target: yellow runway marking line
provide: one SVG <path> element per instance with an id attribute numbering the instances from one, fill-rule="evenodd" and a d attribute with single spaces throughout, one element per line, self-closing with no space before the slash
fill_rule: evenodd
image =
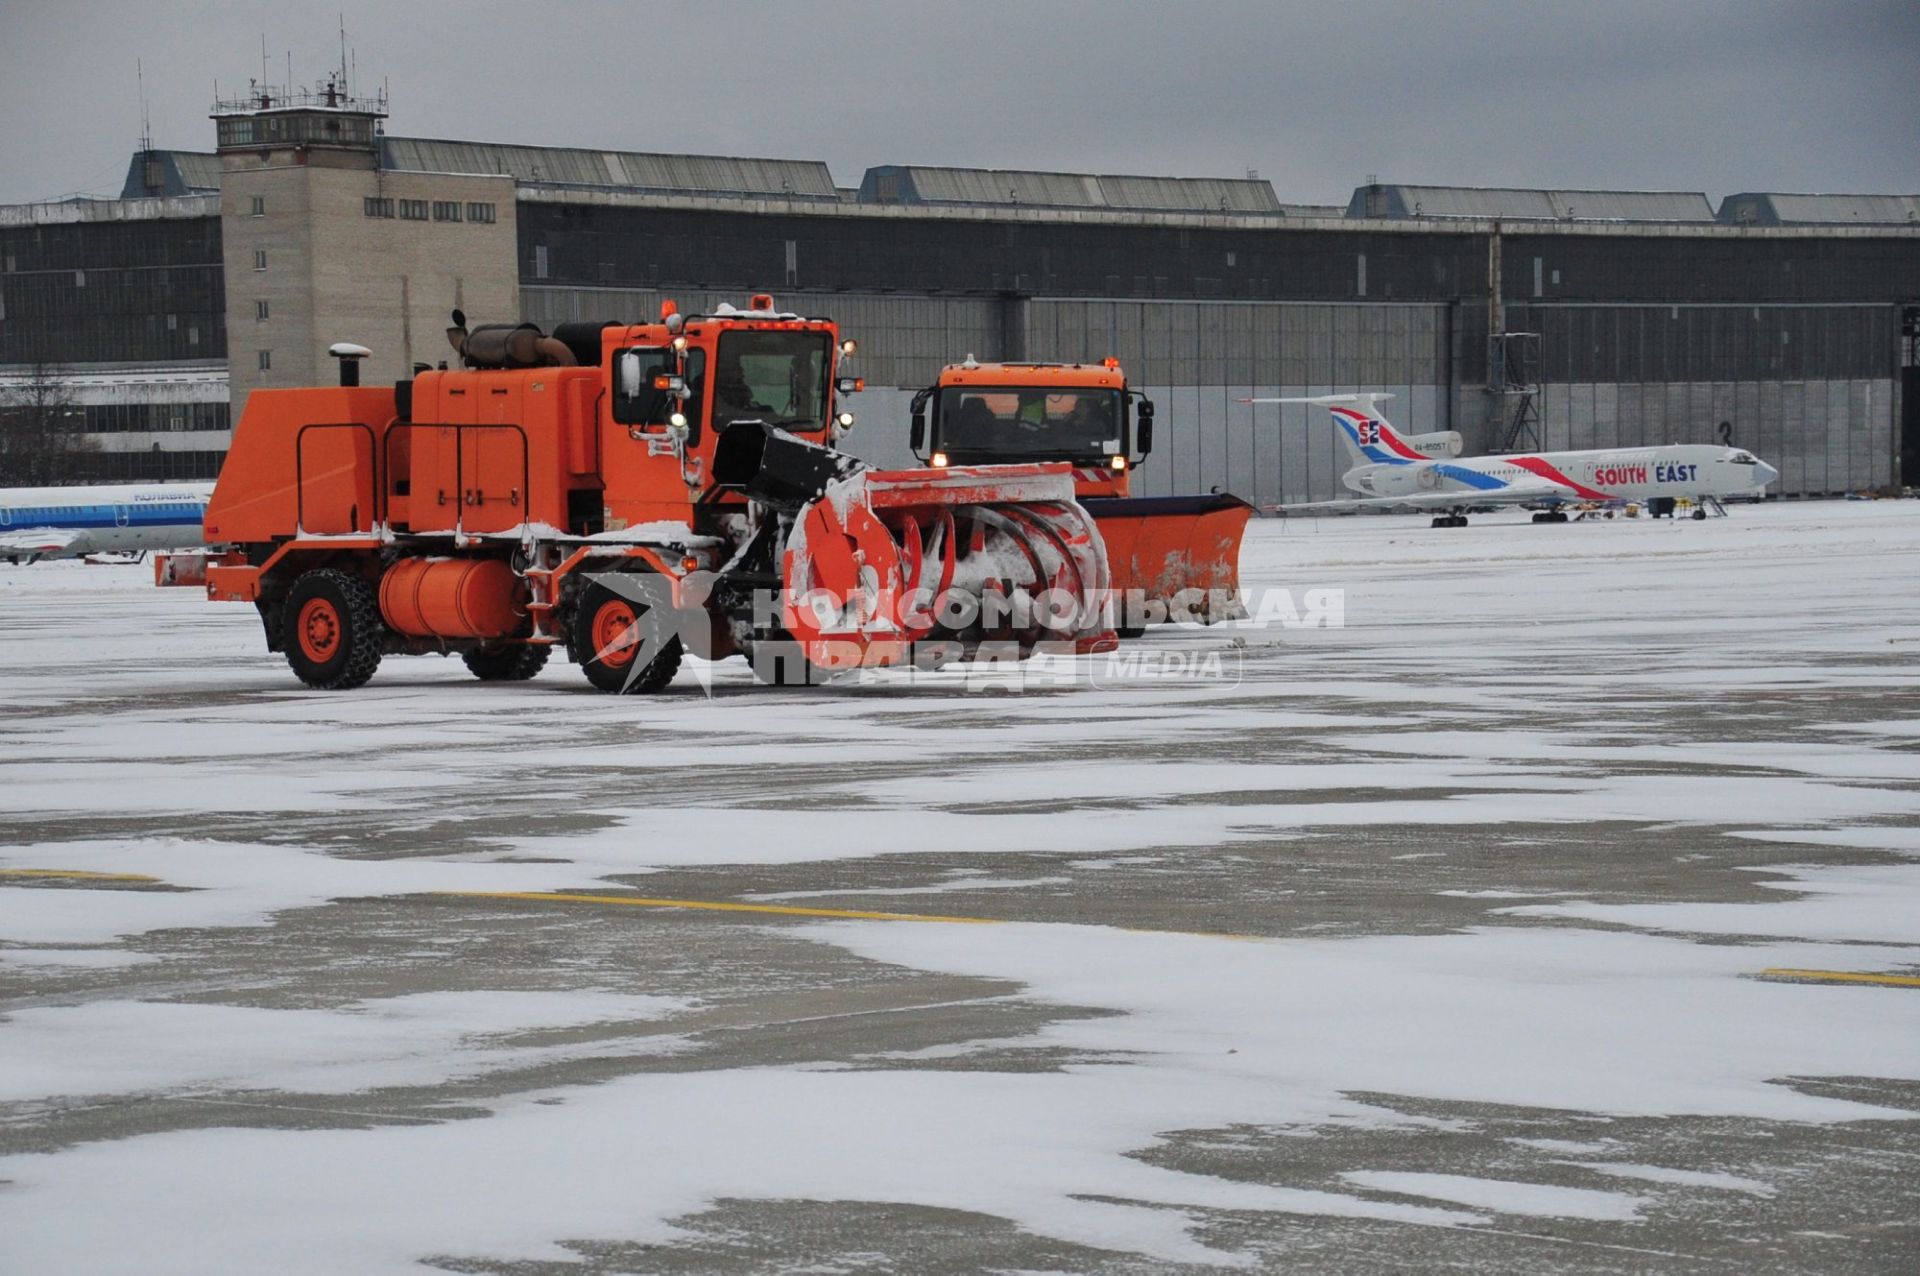
<path id="1" fill-rule="evenodd" d="M 0 869 L 0 877 L 126 882 L 137 883 L 158 883 L 160 878 L 141 874 L 101 872 L 78 870 L 41 869 Z"/>
<path id="2" fill-rule="evenodd" d="M 1006 918 L 921 914 L 799 906 L 608 895 L 526 892 L 459 891 L 434 893 L 444 897 L 615 905 L 620 906 L 751 913 L 840 919 L 980 925 L 1010 924 Z M 1267 942 L 1268 937 L 1233 933 L 1173 930 L 1132 927 L 1115 928 L 1130 933 L 1185 936 L 1243 942 Z"/>
<path id="3" fill-rule="evenodd" d="M 1920 976 L 1915 976 L 1786 968 L 1768 968 L 1759 973 L 1762 978 L 1782 981 L 1827 983 L 1920 988 Z"/>
<path id="4" fill-rule="evenodd" d="M 436 892 L 444 896 L 537 902 L 583 903 L 638 907 L 751 913 L 844 919 L 898 921 L 982 925 L 1001 924 L 1001 919 L 965 916 L 916 914 L 765 904 L 627 896 L 526 892 Z"/>

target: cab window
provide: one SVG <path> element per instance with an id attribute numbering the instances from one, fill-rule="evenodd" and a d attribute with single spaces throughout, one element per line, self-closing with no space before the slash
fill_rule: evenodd
<path id="1" fill-rule="evenodd" d="M 624 356 L 638 355 L 639 376 L 636 388 L 622 372 L 616 371 L 612 411 L 613 419 L 621 424 L 663 426 L 674 409 L 673 401 L 667 393 L 654 387 L 654 377 L 668 372 L 672 365 L 671 352 L 663 348 L 639 348 L 617 351 L 614 364 L 616 370 L 624 369 Z M 690 394 L 683 412 L 696 427 L 700 420 L 706 353 L 695 348 L 685 355 L 685 378 Z"/>

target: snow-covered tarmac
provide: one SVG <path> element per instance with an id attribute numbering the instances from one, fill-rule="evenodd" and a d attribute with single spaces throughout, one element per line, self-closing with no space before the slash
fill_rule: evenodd
<path id="1" fill-rule="evenodd" d="M 653 699 L 600 697 L 560 661 L 527 686 L 478 685 L 456 660 L 391 658 L 361 692 L 307 693 L 263 646 L 252 611 L 149 586 L 146 568 L 0 567 L 0 1272 L 361 1272 L 1162 1270 L 1187 1264 L 1386 1271 L 1450 1263 L 1494 1270 L 1914 1270 L 1920 1258 L 1920 502 L 1743 506 L 1723 521 L 1534 527 L 1511 515 L 1444 532 L 1399 517 L 1256 523 L 1242 565 L 1250 588 L 1344 589 L 1346 626 L 1159 633 L 1135 647 L 1168 662 L 1078 668 L 1078 684 L 995 689 L 961 672 L 799 692 L 756 688 L 738 661 Z M 1895 977 L 1885 982 L 1813 982 L 1778 969 Z"/>

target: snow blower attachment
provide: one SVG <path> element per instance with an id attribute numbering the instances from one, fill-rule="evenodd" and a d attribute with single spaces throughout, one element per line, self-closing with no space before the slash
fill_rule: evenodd
<path id="1" fill-rule="evenodd" d="M 715 456 L 714 478 L 780 514 L 776 544 L 783 587 L 781 625 L 803 647 L 809 666 L 830 669 L 915 658 L 935 662 L 972 653 L 984 642 L 1013 643 L 1023 652 L 1050 641 L 1084 651 L 1111 646 L 1112 635 L 1099 620 L 1107 586 L 1105 553 L 1093 521 L 1074 501 L 1071 472 L 1064 464 L 880 471 L 766 424 L 748 421 L 729 428 Z"/>
<path id="2" fill-rule="evenodd" d="M 468 327 L 458 311 L 447 335 L 464 368 L 423 371 L 393 386 L 260 390 L 252 393 L 204 521 L 210 554 L 175 559 L 159 577 L 204 586 L 212 599 L 254 603 L 269 643 L 310 686 L 339 689 L 364 684 L 385 654 L 457 652 L 482 680 L 529 679 L 561 645 L 597 688 L 618 692 L 656 691 L 670 682 L 686 650 L 713 660 L 742 653 L 768 682 L 809 682 L 846 668 L 1108 648 L 1106 549 L 1064 463 L 874 470 L 829 445 L 854 424 L 840 402 L 861 384 L 837 369 L 853 349 L 830 320 L 801 318 L 757 294 L 749 309 L 683 316 L 665 302 L 659 323 Z"/>
<path id="3" fill-rule="evenodd" d="M 1065 462 L 1072 467 L 1076 498 L 1097 522 L 1108 556 L 1113 615 L 1123 635 L 1139 634 L 1147 624 L 1171 621 L 1220 622 L 1244 617 L 1238 574 L 1240 546 L 1253 505 L 1230 494 L 1133 498 L 1130 476 L 1152 447 L 1154 404 L 1128 385 L 1116 359 L 1097 365 L 1037 363 L 979 363 L 970 359 L 943 369 L 936 383 L 913 399 L 911 444 L 916 455 L 938 468 L 963 463 Z"/>

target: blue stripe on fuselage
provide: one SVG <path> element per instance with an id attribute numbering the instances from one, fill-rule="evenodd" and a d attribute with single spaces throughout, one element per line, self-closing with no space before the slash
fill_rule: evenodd
<path id="1" fill-rule="evenodd" d="M 1507 482 L 1491 475 L 1464 467 L 1444 464 L 1436 464 L 1434 470 L 1443 476 L 1479 490 L 1495 490 L 1507 487 Z"/>
<path id="2" fill-rule="evenodd" d="M 28 531 L 49 529 L 68 530 L 95 530 L 121 527 L 140 528 L 197 525 L 203 521 L 205 506 L 197 502 L 146 502 L 123 505 L 99 505 L 21 508 L 0 507 L 0 530 Z"/>

